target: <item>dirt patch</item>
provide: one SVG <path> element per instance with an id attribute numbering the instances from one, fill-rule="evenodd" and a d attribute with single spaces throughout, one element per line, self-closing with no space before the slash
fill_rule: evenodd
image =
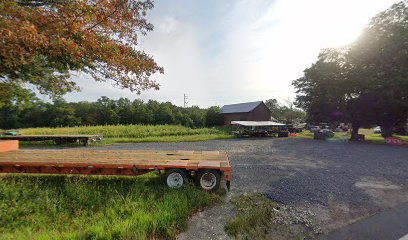
<path id="1" fill-rule="evenodd" d="M 303 211 L 296 208 L 285 206 L 269 200 L 261 194 L 257 194 L 243 195 L 233 198 L 232 201 L 236 215 L 228 221 L 225 227 L 226 232 L 233 237 L 239 239 L 300 239 L 311 238 L 320 232 L 320 229 L 316 227 L 312 219 L 312 213 L 309 211 Z"/>
<path id="2" fill-rule="evenodd" d="M 228 219 L 233 217 L 234 213 L 232 204 L 230 203 L 231 195 L 228 195 L 223 198 L 221 202 L 214 207 L 205 210 L 196 214 L 190 219 L 188 229 L 184 232 L 179 235 L 178 239 L 182 240 L 199 239 L 213 239 L 224 240 L 231 239 L 224 230 L 224 227 Z"/>
<path id="3" fill-rule="evenodd" d="M 367 189 L 389 190 L 398 190 L 402 189 L 402 187 L 397 185 L 392 184 L 391 182 L 385 179 L 380 179 L 373 177 L 365 177 L 360 180 L 360 181 L 355 183 L 355 186 L 360 188 Z"/>
<path id="4" fill-rule="evenodd" d="M 359 181 L 355 183 L 355 186 L 364 190 L 367 194 L 371 196 L 375 203 L 381 206 L 389 207 L 393 207 L 403 202 L 408 201 L 408 190 L 404 188 L 404 185 L 397 185 L 386 179 L 370 176 L 372 177 L 364 177 Z"/>
<path id="5" fill-rule="evenodd" d="M 333 201 L 327 206 L 319 204 L 314 204 L 307 207 L 303 206 L 299 206 L 298 209 L 303 209 L 309 211 L 313 213 L 315 223 L 320 229 L 322 234 L 326 234 L 332 231 L 346 226 L 367 217 L 372 215 L 372 213 L 363 213 L 355 210 L 349 205 L 345 203 Z"/>

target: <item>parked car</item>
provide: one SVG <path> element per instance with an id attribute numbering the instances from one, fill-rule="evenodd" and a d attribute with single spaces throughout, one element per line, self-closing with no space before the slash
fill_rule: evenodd
<path id="1" fill-rule="evenodd" d="M 373 131 L 374 134 L 381 134 L 381 128 L 382 127 L 378 126 L 374 128 Z"/>
<path id="2" fill-rule="evenodd" d="M 318 131 L 323 134 L 324 134 L 326 138 L 331 138 L 335 136 L 335 133 L 329 129 L 322 129 Z"/>
<path id="3" fill-rule="evenodd" d="M 5 131 L 7 132 L 3 132 L 2 135 L 0 132 L 0 135 L 13 136 L 17 136 L 18 134 L 18 132 L 16 131 Z"/>
<path id="4" fill-rule="evenodd" d="M 309 129 L 311 132 L 315 132 L 320 130 L 321 129 L 320 126 L 310 126 Z"/>

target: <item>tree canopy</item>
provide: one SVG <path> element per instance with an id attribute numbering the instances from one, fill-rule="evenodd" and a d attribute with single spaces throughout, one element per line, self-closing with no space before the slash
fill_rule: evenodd
<path id="1" fill-rule="evenodd" d="M 269 99 L 265 101 L 265 105 L 270 109 L 272 117 L 280 121 L 283 121 L 289 124 L 298 123 L 303 123 L 305 120 L 305 112 L 300 109 L 294 107 L 294 105 L 292 101 L 288 100 L 287 105 L 281 104 L 275 99 Z"/>
<path id="2" fill-rule="evenodd" d="M 152 125 L 163 124 L 168 124 L 181 125 L 193 128 L 210 127 L 223 125 L 223 117 L 220 112 L 220 108 L 215 106 L 205 109 L 194 106 L 186 108 L 180 107 L 168 102 L 161 103 L 153 100 L 145 102 L 139 99 L 132 101 L 126 98 L 121 98 L 114 100 L 104 96 L 100 98 L 95 102 L 81 101 L 83 102 L 67 102 L 61 97 L 55 98 L 52 103 L 42 101 L 34 96 L 27 100 L 18 102 L 11 101 L 0 108 L 0 129 L 11 129 L 33 127 L 67 127 L 84 125 L 91 126 L 99 125 L 134 124 Z"/>
<path id="3" fill-rule="evenodd" d="M 147 11 L 153 8 L 153 2 L 149 0 L 138 1 L 126 0 L 91 0 L 87 1 L 75 0 L 66 1 L 58 0 L 1 0 L 0 5 L 0 41 L 2 45 L 0 49 L 0 104 L 5 100 L 24 96 L 24 89 L 34 86 L 43 94 L 60 95 L 70 91 L 78 90 L 78 86 L 70 78 L 72 71 L 82 71 L 90 74 L 98 81 L 111 80 L 114 85 L 121 88 L 127 88 L 136 93 L 148 89 L 159 89 L 159 84 L 151 78 L 155 72 L 163 73 L 163 68 L 158 65 L 151 56 L 137 48 L 139 35 L 144 35 L 148 32 L 153 30 L 153 25 L 146 20 Z"/>
<path id="4" fill-rule="evenodd" d="M 310 121 L 334 122 L 345 121 L 352 123 L 355 135 L 360 127 L 378 125 L 382 127 L 383 136 L 392 136 L 392 129 L 399 124 L 406 124 L 408 115 L 408 1 L 402 1 L 375 16 L 367 26 L 360 37 L 354 43 L 342 48 L 322 50 L 316 62 L 309 68 L 304 71 L 304 76 L 294 81 L 293 84 L 297 90 L 296 105 L 306 110 L 309 116 Z"/>

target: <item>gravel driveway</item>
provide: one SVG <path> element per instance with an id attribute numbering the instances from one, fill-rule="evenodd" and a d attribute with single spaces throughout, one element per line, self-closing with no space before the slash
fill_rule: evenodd
<path id="1" fill-rule="evenodd" d="M 269 199 L 305 210 L 309 210 L 315 214 L 317 223 L 321 226 L 323 233 L 328 232 L 383 210 L 408 201 L 408 148 L 360 143 L 331 142 L 289 138 L 268 138 L 256 139 L 238 139 L 183 143 L 146 143 L 113 145 L 99 148 L 108 149 L 144 149 L 175 150 L 219 150 L 229 152 L 233 169 L 233 177 L 231 187 L 231 194 L 236 195 L 257 192 L 263 192 Z M 214 239 L 227 238 L 223 232 L 223 224 L 225 218 L 217 219 L 212 222 L 206 221 L 206 215 L 218 215 L 209 209 L 193 219 L 189 228 L 196 228 L 180 237 L 188 234 L 186 238 L 207 236 Z M 221 208 L 227 211 L 232 211 L 226 202 Z M 200 231 L 207 231 L 212 234 L 200 235 Z"/>

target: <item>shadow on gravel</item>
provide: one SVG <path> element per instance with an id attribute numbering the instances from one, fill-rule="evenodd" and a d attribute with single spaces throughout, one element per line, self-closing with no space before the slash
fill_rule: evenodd
<path id="1" fill-rule="evenodd" d="M 328 206 L 330 202 L 335 201 L 346 202 L 356 207 L 362 207 L 373 204 L 369 196 L 361 189 L 354 186 L 355 182 L 359 181 L 359 177 L 357 173 L 343 170 L 335 171 L 327 169 L 310 169 L 310 171 L 297 173 L 288 178 L 281 179 L 277 184 L 273 184 L 270 191 L 266 193 L 267 198 L 280 203 L 294 205 L 308 203 L 316 203 L 324 206 Z"/>

